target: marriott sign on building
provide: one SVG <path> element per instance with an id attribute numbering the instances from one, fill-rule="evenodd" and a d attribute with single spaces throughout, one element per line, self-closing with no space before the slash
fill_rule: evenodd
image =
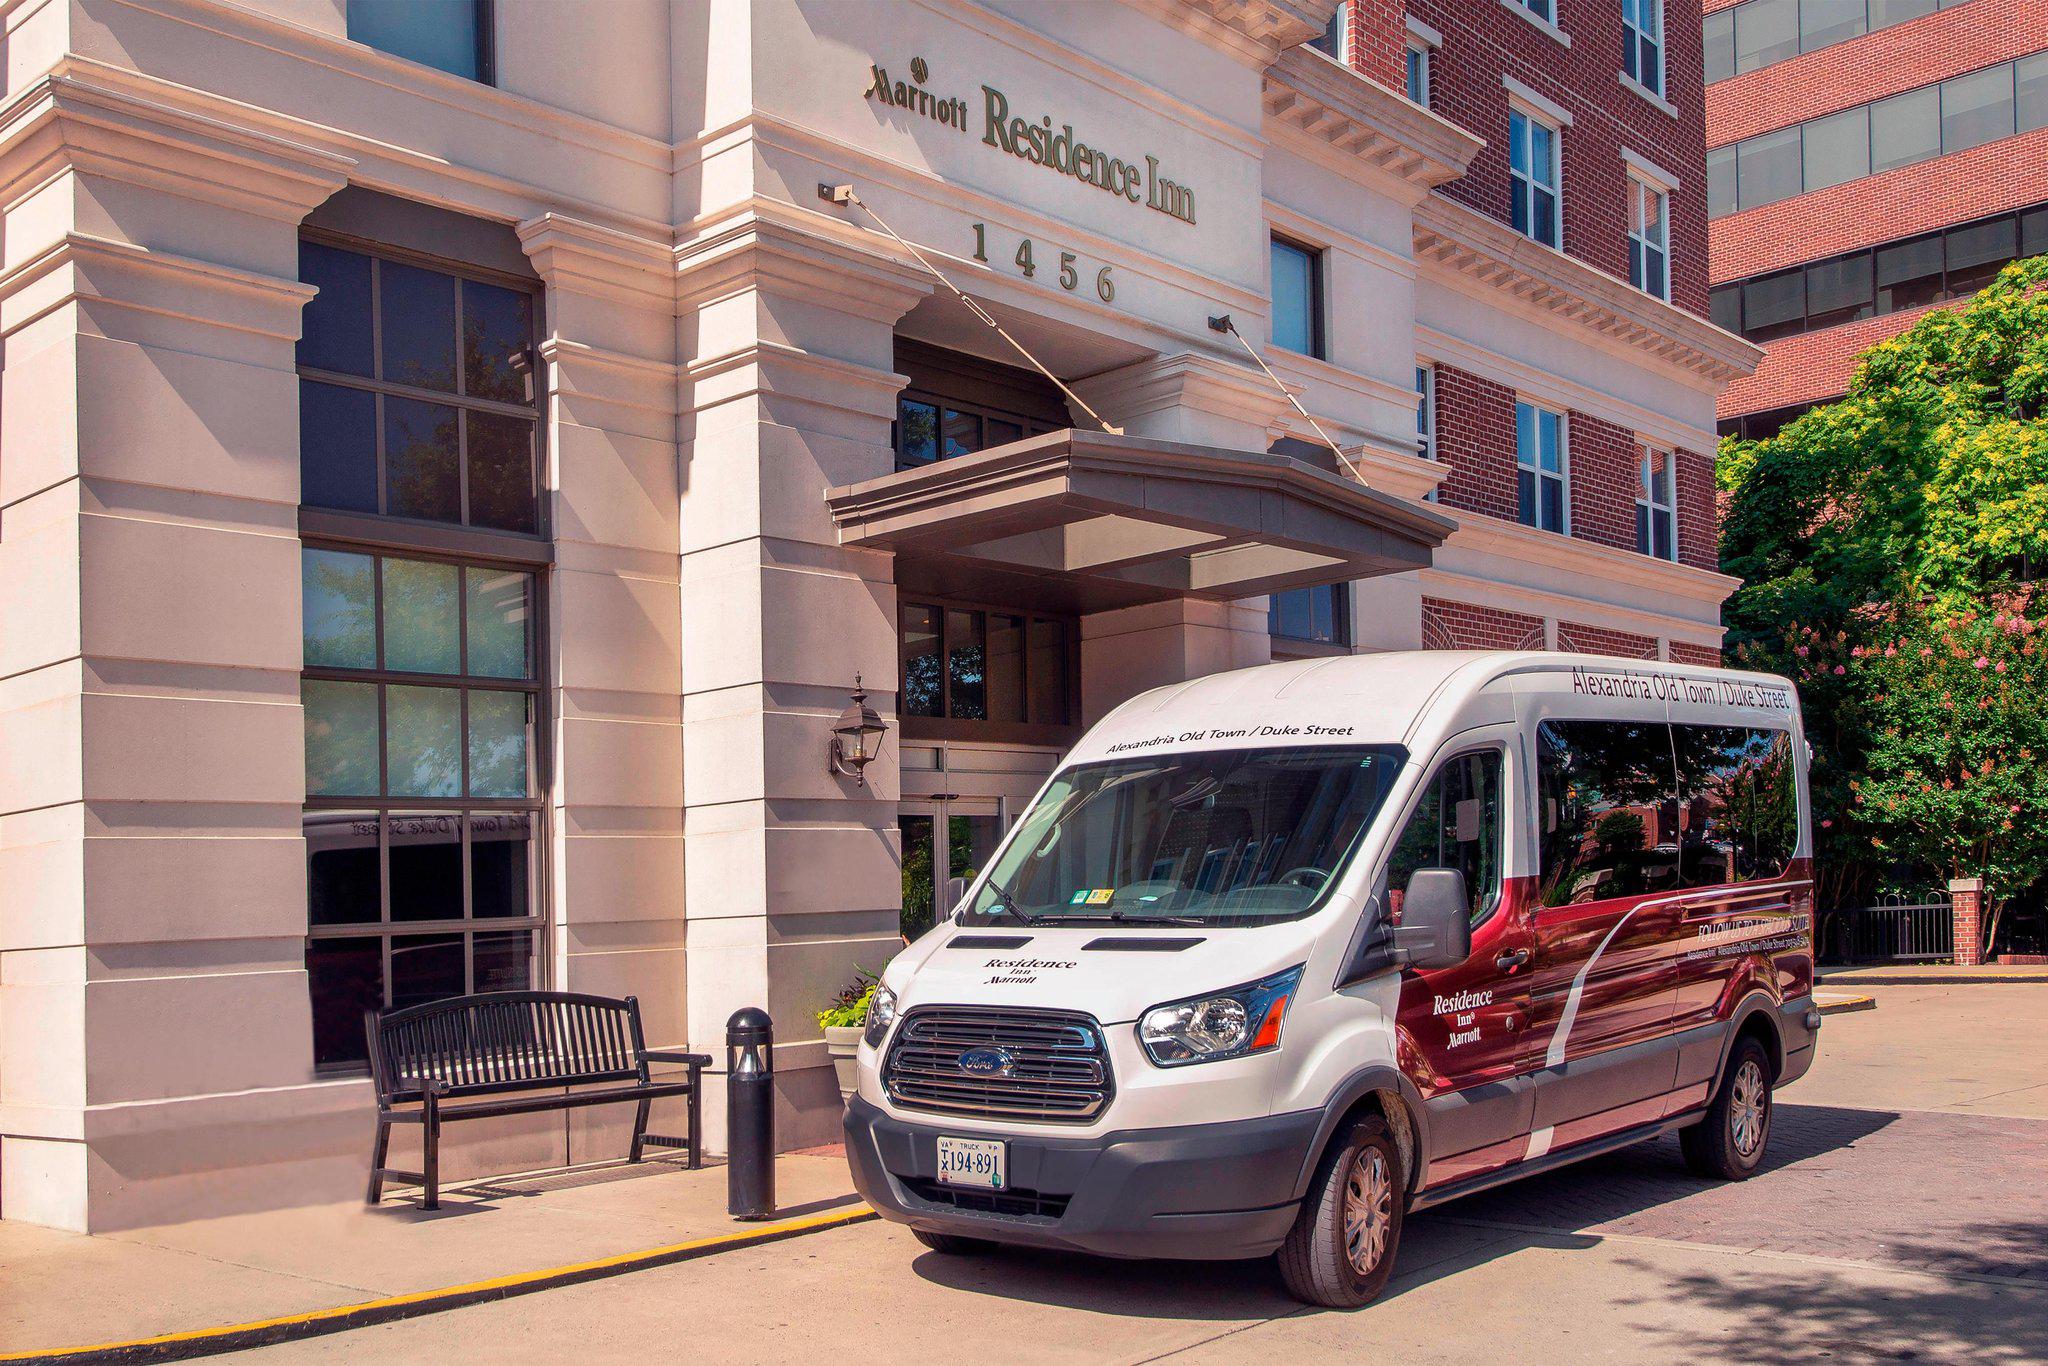
<path id="1" fill-rule="evenodd" d="M 1707 323 L 1698 8 L 1497 0 L 1098 0 L 721 0 L 409 5 L 352 0 L 50 0 L 9 6 L 0 180 L 0 1216 L 89 1230 L 358 1194 L 371 1130 L 364 1009 L 533 985 L 639 998 L 650 1044 L 716 1051 L 735 1007 L 771 1011 L 786 1145 L 831 1139 L 839 1105 L 814 1011 L 937 911 L 1083 726 L 1138 689 L 1279 657 L 1397 648 L 1545 646 L 1677 662 L 1715 659 L 1720 635 L 1710 457 L 1716 395 L 1758 352 Z M 619 1156 L 632 1114 L 591 1109 L 451 1134 L 448 1175 Z M 858 779 L 830 761 L 833 727 L 859 680 L 889 731 Z"/>

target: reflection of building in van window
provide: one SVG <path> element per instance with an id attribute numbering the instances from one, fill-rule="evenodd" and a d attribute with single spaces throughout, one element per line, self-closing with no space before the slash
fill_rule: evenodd
<path id="1" fill-rule="evenodd" d="M 1454 756 L 1441 767 L 1424 792 L 1402 832 L 1389 859 L 1386 881 L 1389 913 L 1398 922 L 1408 880 L 1416 870 L 1427 868 L 1455 868 L 1463 874 L 1475 925 L 1485 919 L 1497 902 L 1501 878 L 1502 840 L 1502 760 L 1498 750 L 1483 750 Z"/>
<path id="2" fill-rule="evenodd" d="M 1797 842 L 1797 798 L 1789 733 L 1774 730 L 1647 723 L 1557 721 L 1544 723 L 1539 730 L 1539 777 L 1543 798 L 1541 902 L 1558 905 L 1782 876 Z"/>

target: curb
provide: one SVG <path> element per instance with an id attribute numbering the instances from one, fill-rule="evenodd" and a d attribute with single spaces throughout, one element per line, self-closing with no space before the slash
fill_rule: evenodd
<path id="1" fill-rule="evenodd" d="M 1816 999 L 1821 1015 L 1826 1016 L 1876 1009 L 1877 1003 L 1875 998 L 1867 995 L 1842 994 L 1830 999 L 1823 999 L 1820 993 L 1816 993 Z"/>
<path id="2" fill-rule="evenodd" d="M 871 1206 L 861 1202 L 841 1210 L 578 1263 L 285 1316 L 117 1342 L 24 1352 L 0 1352 L 0 1363 L 125 1363 L 176 1361 L 282 1343 L 396 1321 L 693 1260 L 730 1250 L 781 1241 L 879 1218 Z"/>

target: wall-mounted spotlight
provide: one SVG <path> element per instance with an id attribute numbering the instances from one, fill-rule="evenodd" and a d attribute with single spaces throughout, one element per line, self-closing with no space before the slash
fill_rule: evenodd
<path id="1" fill-rule="evenodd" d="M 856 674 L 856 689 L 851 693 L 851 705 L 844 710 L 834 726 L 829 752 L 830 769 L 839 775 L 853 778 L 859 786 L 865 786 L 864 768 L 878 757 L 883 738 L 888 728 L 868 702 L 868 695 L 863 688 L 861 676 Z"/>

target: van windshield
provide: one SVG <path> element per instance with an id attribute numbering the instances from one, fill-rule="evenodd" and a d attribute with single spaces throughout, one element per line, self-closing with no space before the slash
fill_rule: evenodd
<path id="1" fill-rule="evenodd" d="M 1302 916 L 1315 907 L 1370 825 L 1406 756 L 1396 745 L 1231 750 L 1127 759 L 1080 766 L 1058 774 L 1022 819 L 965 914 L 969 924 L 1026 923 L 1237 926 L 1270 923 Z"/>

